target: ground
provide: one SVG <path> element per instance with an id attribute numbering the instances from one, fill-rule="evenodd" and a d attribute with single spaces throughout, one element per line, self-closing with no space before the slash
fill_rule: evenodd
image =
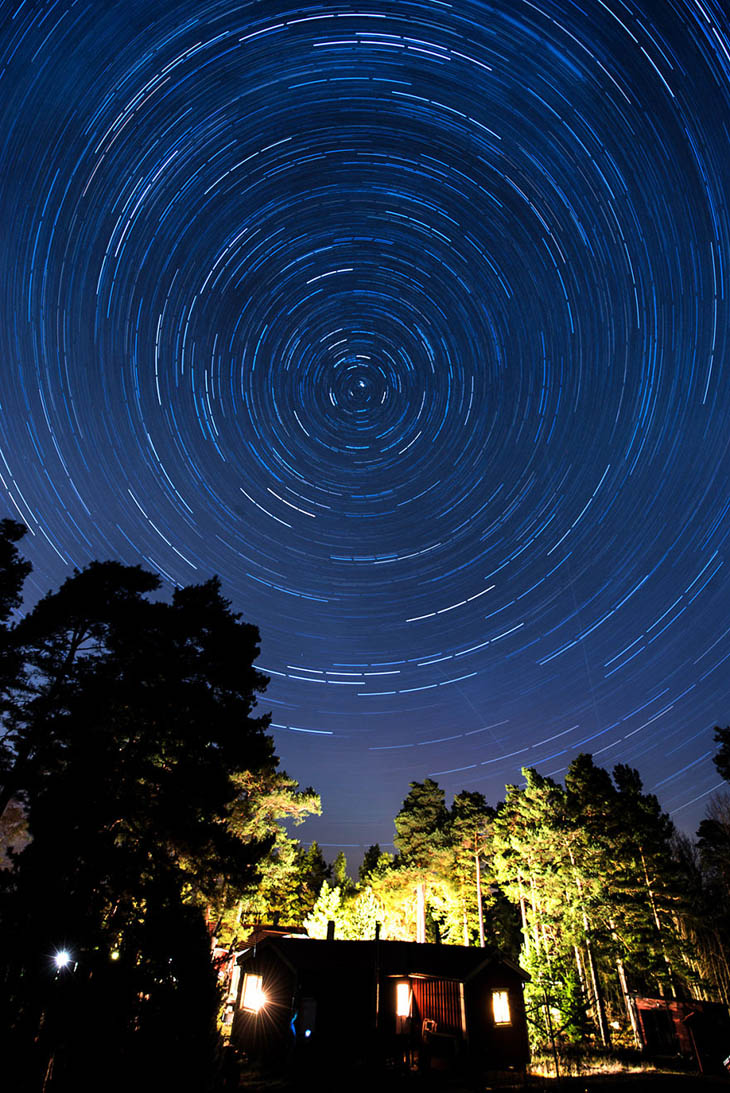
<path id="1" fill-rule="evenodd" d="M 664 1071 L 660 1072 L 612 1074 L 563 1078 L 559 1082 L 554 1078 L 532 1076 L 515 1078 L 497 1084 L 482 1082 L 469 1084 L 405 1074 L 353 1075 L 322 1073 L 292 1076 L 287 1079 L 267 1078 L 250 1072 L 243 1076 L 241 1088 L 245 1093 L 317 1093 L 493 1093 L 506 1093 L 510 1091 L 524 1091 L 528 1093 L 730 1093 L 730 1074 L 705 1075 Z"/>

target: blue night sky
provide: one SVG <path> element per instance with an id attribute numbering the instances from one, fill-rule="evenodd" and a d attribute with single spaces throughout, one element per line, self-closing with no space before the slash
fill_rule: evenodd
<path id="1" fill-rule="evenodd" d="M 478 789 L 494 804 L 525 764 L 560 779 L 574 754 L 590 750 L 601 765 L 633 764 L 682 828 L 693 831 L 720 780 L 712 764 L 712 726 L 730 721 L 726 685 L 730 652 L 728 295 L 730 159 L 730 20 L 715 0 L 497 0 L 285 3 L 224 0 L 11 0 L 0 5 L 0 509 L 28 524 L 29 601 L 95 557 L 141 563 L 177 585 L 219 576 L 234 606 L 259 626 L 277 751 L 290 774 L 321 791 L 326 815 L 302 830 L 333 848 L 392 841 L 392 819 L 413 780 L 433 775 L 448 793 Z"/>

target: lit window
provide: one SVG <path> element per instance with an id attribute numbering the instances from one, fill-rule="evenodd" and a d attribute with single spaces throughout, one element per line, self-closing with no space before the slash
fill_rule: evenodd
<path id="1" fill-rule="evenodd" d="M 492 1008 L 494 1021 L 495 1025 L 507 1025 L 511 1024 L 511 1016 L 510 1012 L 508 991 L 503 990 L 492 991 Z"/>
<path id="2" fill-rule="evenodd" d="M 411 1005 L 411 994 L 410 987 L 408 982 L 399 982 L 396 986 L 396 1015 L 401 1018 L 406 1018 L 410 1015 Z"/>
<path id="3" fill-rule="evenodd" d="M 258 1013 L 265 1003 L 266 999 L 262 989 L 262 975 L 244 974 L 244 981 L 242 1003 L 242 1008 L 250 1012 Z"/>

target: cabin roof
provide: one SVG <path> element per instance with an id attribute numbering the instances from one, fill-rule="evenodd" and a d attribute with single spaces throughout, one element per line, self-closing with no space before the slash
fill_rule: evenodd
<path id="1" fill-rule="evenodd" d="M 260 953 L 273 952 L 294 971 L 326 970 L 350 972 L 372 970 L 378 965 L 382 976 L 423 975 L 466 982 L 487 967 L 501 968 L 510 975 L 526 982 L 530 977 L 514 962 L 500 953 L 481 948 L 400 941 L 365 941 L 321 940 L 304 937 L 276 937 L 268 936 L 242 952 L 238 963 L 243 964 Z"/>

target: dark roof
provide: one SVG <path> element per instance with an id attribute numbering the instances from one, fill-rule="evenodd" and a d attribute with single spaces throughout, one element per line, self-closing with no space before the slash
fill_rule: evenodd
<path id="1" fill-rule="evenodd" d="M 466 981 L 488 966 L 502 967 L 525 982 L 529 977 L 517 964 L 497 952 L 481 948 L 398 941 L 369 941 L 317 940 L 304 937 L 269 937 L 262 938 L 257 946 L 245 950 L 238 961 L 244 963 L 260 952 L 271 949 L 288 965 L 297 971 L 326 970 L 340 971 L 346 969 L 350 972 L 372 970 L 377 962 L 382 976 L 423 975 Z"/>
<path id="2" fill-rule="evenodd" d="M 246 948 L 260 943 L 263 938 L 268 936 L 275 937 L 282 937 L 292 935 L 300 935 L 307 936 L 307 932 L 305 928 L 301 926 L 285 926 L 283 927 L 266 924 L 253 924 L 246 927 L 248 933 L 243 947 Z"/>

